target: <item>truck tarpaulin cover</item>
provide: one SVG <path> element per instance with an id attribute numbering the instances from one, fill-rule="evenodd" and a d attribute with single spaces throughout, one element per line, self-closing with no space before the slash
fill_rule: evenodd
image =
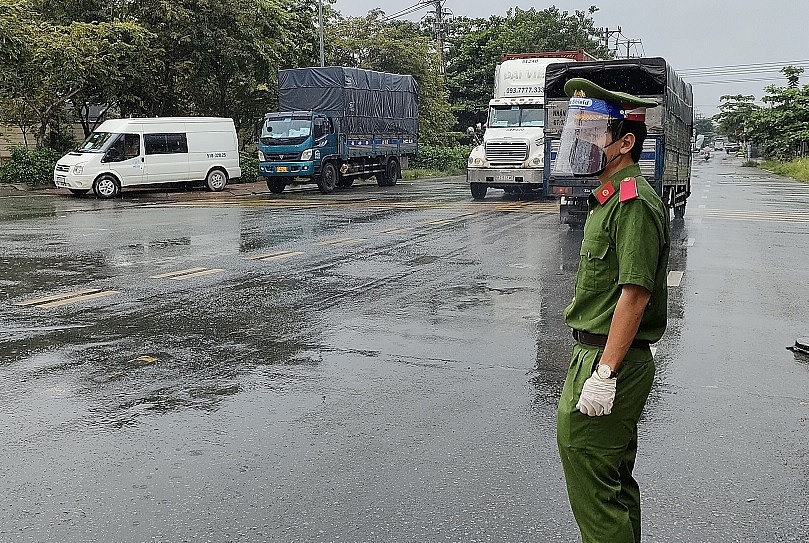
<path id="1" fill-rule="evenodd" d="M 636 96 L 662 98 L 664 102 L 660 106 L 664 108 L 668 115 L 672 115 L 691 126 L 693 115 L 693 100 L 691 86 L 679 77 L 663 58 L 628 59 L 590 62 L 578 62 L 550 65 L 546 71 L 545 88 L 546 100 L 565 97 L 564 85 L 570 78 L 583 77 L 609 90 L 625 92 Z"/>
<path id="2" fill-rule="evenodd" d="M 317 111 L 339 120 L 341 131 L 348 134 L 363 135 L 408 134 L 416 136 L 418 127 L 418 86 L 412 76 L 391 74 L 354 68 L 338 67 L 312 67 L 306 68 L 279 70 L 279 111 Z"/>

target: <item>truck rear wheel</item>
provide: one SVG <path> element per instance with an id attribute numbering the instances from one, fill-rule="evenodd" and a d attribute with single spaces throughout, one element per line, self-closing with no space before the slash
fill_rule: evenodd
<path id="1" fill-rule="evenodd" d="M 283 192 L 285 188 L 286 184 L 286 178 L 273 178 L 269 177 L 267 180 L 267 184 L 268 188 L 271 192 L 275 194 L 279 194 Z"/>
<path id="2" fill-rule="evenodd" d="M 384 172 L 377 175 L 377 181 L 379 186 L 394 186 L 401 177 L 401 171 L 399 162 L 397 158 L 391 157 L 386 164 Z"/>
<path id="3" fill-rule="evenodd" d="M 320 178 L 317 183 L 321 193 L 328 194 L 334 191 L 337 183 L 337 173 L 336 169 L 332 163 L 328 162 L 323 166 Z"/>
<path id="4" fill-rule="evenodd" d="M 477 200 L 483 200 L 486 196 L 488 187 L 486 185 L 479 183 L 471 183 L 470 186 L 471 193 L 473 198 Z"/>

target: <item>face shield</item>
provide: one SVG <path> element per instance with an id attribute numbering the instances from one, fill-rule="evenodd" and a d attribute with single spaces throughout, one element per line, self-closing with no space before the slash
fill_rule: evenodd
<path id="1" fill-rule="evenodd" d="M 574 97 L 569 100 L 568 112 L 561 137 L 560 144 L 553 170 L 553 174 L 581 176 L 598 175 L 605 169 L 607 162 L 605 148 L 612 144 L 610 132 L 610 125 L 623 117 L 620 107 L 605 101 L 591 98 Z"/>

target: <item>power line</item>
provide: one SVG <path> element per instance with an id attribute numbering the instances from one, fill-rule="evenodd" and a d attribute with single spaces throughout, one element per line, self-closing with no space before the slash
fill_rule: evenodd
<path id="1" fill-rule="evenodd" d="M 769 67 L 779 69 L 788 66 L 805 65 L 809 65 L 809 60 L 798 60 L 794 61 L 775 62 L 761 63 L 754 63 L 716 66 L 697 68 L 693 68 L 677 69 L 678 73 L 701 72 L 707 72 L 717 70 L 750 69 L 759 69 Z"/>

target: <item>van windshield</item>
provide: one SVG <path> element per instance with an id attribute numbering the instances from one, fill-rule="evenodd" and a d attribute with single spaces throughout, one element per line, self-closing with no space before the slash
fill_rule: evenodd
<path id="1" fill-rule="evenodd" d="M 282 117 L 270 117 L 265 120 L 262 131 L 261 142 L 266 145 L 280 145 L 299 144 L 304 142 L 310 135 L 312 121 L 310 117 L 286 116 Z"/>
<path id="2" fill-rule="evenodd" d="M 96 153 L 105 152 L 106 150 L 116 137 L 118 134 L 105 132 L 93 132 L 87 139 L 76 151 L 80 153 Z"/>

